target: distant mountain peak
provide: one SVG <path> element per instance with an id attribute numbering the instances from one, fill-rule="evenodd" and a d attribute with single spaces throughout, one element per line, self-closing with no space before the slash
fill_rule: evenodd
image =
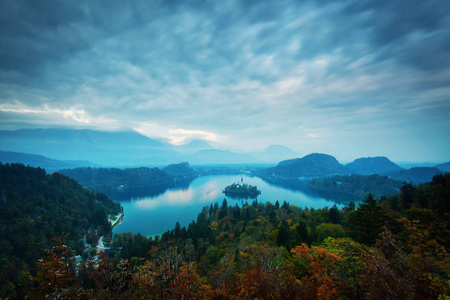
<path id="1" fill-rule="evenodd" d="M 178 146 L 175 146 L 174 149 L 179 152 L 185 154 L 193 154 L 200 151 L 205 150 L 214 150 L 214 148 L 210 144 L 203 140 L 199 140 L 195 139 L 197 140 L 193 140 L 187 144 Z"/>
<path id="2" fill-rule="evenodd" d="M 273 163 L 288 159 L 294 158 L 299 156 L 300 155 L 296 152 L 285 146 L 281 145 L 274 145 L 274 144 L 265 148 L 264 151 L 260 152 L 253 153 L 254 157 L 258 160 L 262 162 L 268 162 Z"/>
<path id="3" fill-rule="evenodd" d="M 286 150 L 294 152 L 294 151 L 287 147 L 282 145 L 272 144 L 265 148 L 265 151 L 280 150 Z"/>
<path id="4" fill-rule="evenodd" d="M 188 147 L 202 147 L 206 149 L 212 149 L 213 147 L 207 142 L 203 140 L 192 140 L 192 141 L 185 145 L 183 146 Z"/>

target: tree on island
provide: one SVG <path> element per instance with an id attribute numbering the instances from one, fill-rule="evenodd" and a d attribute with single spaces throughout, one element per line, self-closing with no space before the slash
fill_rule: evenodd
<path id="1" fill-rule="evenodd" d="M 248 185 L 248 184 L 233 183 L 225 188 L 223 191 L 224 194 L 232 198 L 244 199 L 253 198 L 251 199 L 257 198 L 257 196 L 261 194 L 261 191 L 257 189 L 257 186 Z"/>

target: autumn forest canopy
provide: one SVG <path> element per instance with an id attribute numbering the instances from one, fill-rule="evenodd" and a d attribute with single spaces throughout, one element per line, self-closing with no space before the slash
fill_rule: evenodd
<path id="1" fill-rule="evenodd" d="M 84 188 L 74 180 L 58 173 L 47 175 L 44 170 L 16 164 L 0 165 L 1 185 L 1 297 L 41 299 L 45 297 L 84 299 L 230 299 L 439 299 L 449 294 L 450 257 L 449 253 L 450 173 L 435 175 L 429 183 L 418 185 L 405 182 L 399 186 L 399 194 L 376 196 L 369 193 L 358 203 L 351 202 L 339 209 L 336 205 L 317 209 L 298 207 L 287 202 L 261 203 L 254 199 L 240 206 L 231 204 L 226 200 L 206 206 L 188 226 L 183 227 L 177 222 L 172 229 L 155 238 L 129 233 L 114 234 L 109 246 L 117 251 L 86 255 L 82 261 L 75 261 L 74 255 L 83 253 L 85 246 L 84 236 L 101 235 L 112 233 L 108 215 L 120 213 L 120 207 L 104 194 Z M 350 185 L 367 180 L 388 184 L 383 178 L 369 177 L 337 177 L 332 180 Z M 181 164 L 165 169 L 164 176 L 191 176 L 188 166 Z M 313 184 L 334 185 L 318 181 Z"/>

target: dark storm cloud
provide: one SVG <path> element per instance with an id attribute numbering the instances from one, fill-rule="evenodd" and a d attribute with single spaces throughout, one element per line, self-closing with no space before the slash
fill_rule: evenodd
<path id="1" fill-rule="evenodd" d="M 252 139 L 252 145 L 262 147 L 272 143 L 283 144 L 306 151 L 328 151 L 343 139 L 363 153 L 369 146 L 382 152 L 382 136 L 392 135 L 398 127 L 404 132 L 414 132 L 416 140 L 428 137 L 414 126 L 419 122 L 426 122 L 438 132 L 443 145 L 449 146 L 444 128 L 449 131 L 450 95 L 450 18 L 448 1 L 142 1 L 4 1 L 0 3 L 0 108 L 3 128 L 15 127 L 28 121 L 30 126 L 49 126 L 132 127 L 153 136 L 165 136 L 170 131 L 180 140 L 189 136 L 204 136 L 238 148 L 238 141 Z M 358 139 L 364 135 L 364 131 L 377 133 L 372 145 L 357 143 Z M 335 151 L 345 153 L 344 148 Z"/>

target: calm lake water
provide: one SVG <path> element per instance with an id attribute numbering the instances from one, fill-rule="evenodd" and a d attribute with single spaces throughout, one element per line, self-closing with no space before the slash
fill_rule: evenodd
<path id="1" fill-rule="evenodd" d="M 191 182 L 188 188 L 170 189 L 159 195 L 150 197 L 131 198 L 129 201 L 120 201 L 124 211 L 124 216 L 123 223 L 115 227 L 113 231 L 115 233 L 131 232 L 136 234 L 139 233 L 145 236 L 149 236 L 162 233 L 168 230 L 172 230 L 178 220 L 182 227 L 186 226 L 194 220 L 196 220 L 203 207 L 208 206 L 212 203 L 218 202 L 219 206 L 222 204 L 224 198 L 226 198 L 229 206 L 233 206 L 237 203 L 240 206 L 247 201 L 250 205 L 253 200 L 236 200 L 225 196 L 222 192 L 225 187 L 233 183 L 241 182 L 241 178 L 243 178 L 243 182 L 252 185 L 256 185 L 261 192 L 257 199 L 261 203 L 269 202 L 274 203 L 278 200 L 281 206 L 284 200 L 299 207 L 317 208 L 330 207 L 336 203 L 320 197 L 307 190 L 303 192 L 299 191 L 294 191 L 270 184 L 256 177 L 243 177 L 239 175 L 225 175 L 223 176 L 208 176 L 200 177 Z M 337 204 L 339 208 L 342 205 Z"/>

